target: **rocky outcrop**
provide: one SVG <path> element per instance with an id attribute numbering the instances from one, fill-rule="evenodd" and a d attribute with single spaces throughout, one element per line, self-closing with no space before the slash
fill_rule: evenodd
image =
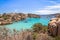
<path id="1" fill-rule="evenodd" d="M 28 17 L 33 18 L 40 18 L 40 15 L 32 14 L 28 14 Z"/>
<path id="2" fill-rule="evenodd" d="M 7 19 L 7 20 L 0 21 L 0 25 L 11 24 L 12 22 L 12 20 L 11 19 Z"/>
<path id="3" fill-rule="evenodd" d="M 40 18 L 40 16 L 35 14 L 30 14 L 18 13 L 7 13 L 9 14 L 3 13 L 5 14 L 0 14 L 0 25 L 3 25 L 13 23 L 13 21 L 17 21 L 26 19 L 27 17 L 36 18 Z"/>
<path id="4" fill-rule="evenodd" d="M 1 17 L 0 20 L 0 25 L 3 25 L 13 23 L 13 21 L 18 21 L 24 19 L 28 18 L 27 17 L 27 15 L 18 13 L 12 13 L 8 14 L 2 14 L 2 16 L 0 16 Z"/>
<path id="5" fill-rule="evenodd" d="M 60 35 L 60 18 L 55 18 L 51 19 L 48 25 L 48 34 L 52 36 L 56 36 Z"/>

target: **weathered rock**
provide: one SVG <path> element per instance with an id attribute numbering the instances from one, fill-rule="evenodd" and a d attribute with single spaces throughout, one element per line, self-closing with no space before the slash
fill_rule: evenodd
<path id="1" fill-rule="evenodd" d="M 52 36 L 55 36 L 60 35 L 60 18 L 56 18 L 52 20 L 51 20 L 48 25 L 48 34 Z"/>
<path id="2" fill-rule="evenodd" d="M 39 18 L 41 16 L 34 14 L 30 14 L 18 13 L 11 13 L 7 14 L 5 13 L 1 15 L 0 16 L 0 25 L 3 25 L 12 23 L 13 21 L 17 21 L 26 19 L 28 17 L 35 18 Z"/>

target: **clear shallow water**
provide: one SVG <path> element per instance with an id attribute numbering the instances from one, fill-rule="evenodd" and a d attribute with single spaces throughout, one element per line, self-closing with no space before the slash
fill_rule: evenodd
<path id="1" fill-rule="evenodd" d="M 12 23 L 14 24 L 4 25 L 4 26 L 10 29 L 14 29 L 18 30 L 25 29 L 29 29 L 36 23 L 42 23 L 44 25 L 48 25 L 49 19 L 50 18 L 27 18 L 27 19 L 20 21 Z"/>

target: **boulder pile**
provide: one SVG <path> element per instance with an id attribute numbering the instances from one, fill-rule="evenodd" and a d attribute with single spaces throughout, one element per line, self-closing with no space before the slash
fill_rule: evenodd
<path id="1" fill-rule="evenodd" d="M 48 34 L 52 36 L 56 36 L 60 35 L 60 18 L 52 18 L 49 23 L 48 26 Z"/>

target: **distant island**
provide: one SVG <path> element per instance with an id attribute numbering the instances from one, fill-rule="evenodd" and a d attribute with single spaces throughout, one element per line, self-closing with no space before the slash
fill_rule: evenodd
<path id="1" fill-rule="evenodd" d="M 4 25 L 13 23 L 14 21 L 18 21 L 23 20 L 29 17 L 30 18 L 40 18 L 40 15 L 33 14 L 29 13 L 28 14 L 20 13 L 2 13 L 4 14 L 0 14 L 0 25 Z"/>

